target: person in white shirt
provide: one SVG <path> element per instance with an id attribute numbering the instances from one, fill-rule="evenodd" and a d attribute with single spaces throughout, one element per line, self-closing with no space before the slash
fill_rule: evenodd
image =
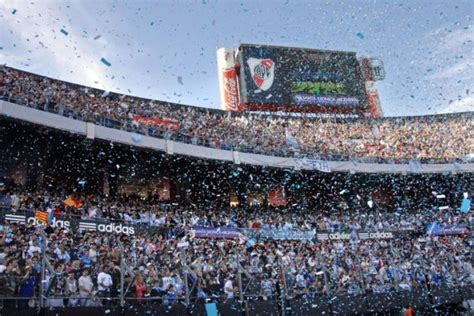
<path id="1" fill-rule="evenodd" d="M 82 275 L 79 279 L 78 282 L 79 290 L 79 294 L 81 298 L 80 303 L 81 306 L 90 306 L 90 302 L 91 302 L 88 298 L 92 297 L 93 295 L 93 282 L 88 270 L 84 268 Z"/>
<path id="2" fill-rule="evenodd" d="M 228 280 L 227 279 L 224 285 L 224 291 L 227 296 L 227 299 L 232 299 L 234 296 L 234 291 L 233 282 L 232 282 L 234 278 L 232 275 Z"/>
<path id="3" fill-rule="evenodd" d="M 296 276 L 296 281 L 297 287 L 299 287 L 301 289 L 305 289 L 307 287 L 307 283 L 305 278 L 304 277 L 303 273 L 299 272 Z"/>
<path id="4" fill-rule="evenodd" d="M 109 297 L 111 293 L 111 287 L 113 283 L 112 280 L 111 276 L 109 273 L 110 268 L 108 266 L 104 266 L 103 271 L 104 272 L 100 272 L 97 278 L 98 290 L 98 295 L 102 297 Z M 104 301 L 103 300 L 103 304 L 108 302 Z"/>
<path id="5" fill-rule="evenodd" d="M 15 209 L 19 208 L 20 206 L 20 197 L 16 194 L 12 194 L 11 197 L 12 203 L 11 201 L 11 206 Z"/>
<path id="6" fill-rule="evenodd" d="M 41 252 L 41 248 L 38 246 L 38 242 L 37 241 L 33 241 L 29 247 L 27 252 L 30 257 L 33 257 L 34 255 L 34 253 L 39 253 Z"/>
<path id="7" fill-rule="evenodd" d="M 173 284 L 173 278 L 171 276 L 171 272 L 167 272 L 166 275 L 165 277 L 164 275 L 162 282 L 163 280 L 163 286 L 161 288 L 164 290 L 162 291 L 166 291 L 170 285 L 171 284 Z"/>
<path id="8" fill-rule="evenodd" d="M 73 273 L 72 271 L 68 273 L 68 276 L 65 281 L 65 294 L 70 297 L 66 306 L 73 307 L 78 303 L 77 297 L 78 289 L 78 285 L 77 281 L 74 277 L 74 271 Z"/>

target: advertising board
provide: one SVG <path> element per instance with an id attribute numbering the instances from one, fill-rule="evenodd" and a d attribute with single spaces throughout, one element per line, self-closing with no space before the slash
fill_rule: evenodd
<path id="1" fill-rule="evenodd" d="M 311 112 L 332 111 L 352 112 L 364 110 L 367 105 L 364 79 L 359 62 L 354 52 L 327 51 L 319 50 L 271 46 L 240 44 L 237 59 L 240 66 L 239 83 L 241 101 L 251 110 L 264 110 L 273 108 L 277 110 L 289 107 L 294 111 Z"/>
<path id="2" fill-rule="evenodd" d="M 225 111 L 239 111 L 239 94 L 237 80 L 237 72 L 235 67 L 234 50 L 227 48 L 221 48 L 217 50 L 217 55 L 218 75 L 221 109 Z"/>

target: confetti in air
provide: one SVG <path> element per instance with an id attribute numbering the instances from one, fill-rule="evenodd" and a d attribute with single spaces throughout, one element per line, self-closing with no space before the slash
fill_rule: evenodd
<path id="1" fill-rule="evenodd" d="M 446 315 L 469 314 L 474 282 L 471 250 L 473 245 L 472 175 L 474 164 L 472 149 L 473 96 L 471 92 L 472 18 L 470 1 L 447 1 L 435 6 L 417 2 L 349 1 L 342 6 L 326 1 L 187 1 L 184 7 L 172 1 L 95 1 L 92 9 L 81 1 L 0 1 L 1 32 L 0 49 L 0 287 L 1 315 L 19 315 L 15 300 L 45 310 L 74 316 L 87 308 L 92 314 L 163 315 L 200 314 L 303 315 Z M 35 298 L 42 286 L 45 299 Z"/>
<path id="2" fill-rule="evenodd" d="M 111 63 L 109 61 L 102 57 L 100 61 L 105 65 L 109 67 L 111 66 Z"/>

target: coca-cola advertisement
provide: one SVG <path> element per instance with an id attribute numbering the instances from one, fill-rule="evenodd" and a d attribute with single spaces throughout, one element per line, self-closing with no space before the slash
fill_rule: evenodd
<path id="1" fill-rule="evenodd" d="M 235 68 L 230 68 L 223 71 L 224 100 L 227 110 L 232 111 L 239 111 L 239 103 L 236 71 Z"/>
<path id="2" fill-rule="evenodd" d="M 241 110 L 239 102 L 239 92 L 237 78 L 237 73 L 233 49 L 227 48 L 221 48 L 217 50 L 218 75 L 219 83 L 220 97 L 221 105 L 221 109 L 225 111 L 239 111 Z"/>

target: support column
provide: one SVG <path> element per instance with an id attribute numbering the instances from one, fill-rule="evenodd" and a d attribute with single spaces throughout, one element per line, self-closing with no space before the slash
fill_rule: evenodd
<path id="1" fill-rule="evenodd" d="M 281 316 L 285 316 L 286 314 L 286 297 L 287 289 L 286 278 L 281 257 L 279 259 L 280 271 L 282 278 L 282 283 L 283 287 L 280 287 L 281 291 L 280 297 L 282 309 L 281 312 Z"/>
<path id="2" fill-rule="evenodd" d="M 188 279 L 188 268 L 185 255 L 185 248 L 184 246 L 181 250 L 180 254 L 181 258 L 181 262 L 183 271 L 185 288 L 185 299 L 186 307 L 189 308 L 190 306 L 190 297 Z"/>
<path id="3" fill-rule="evenodd" d="M 120 305 L 123 309 L 125 304 L 124 291 L 124 266 L 123 253 L 123 249 L 121 246 L 120 270 Z"/>
<path id="4" fill-rule="evenodd" d="M 42 235 L 41 250 L 41 269 L 40 290 L 40 298 L 39 305 L 42 310 L 45 306 L 44 294 L 45 292 L 45 276 L 46 262 L 45 258 L 46 254 L 46 240 L 44 234 Z"/>

